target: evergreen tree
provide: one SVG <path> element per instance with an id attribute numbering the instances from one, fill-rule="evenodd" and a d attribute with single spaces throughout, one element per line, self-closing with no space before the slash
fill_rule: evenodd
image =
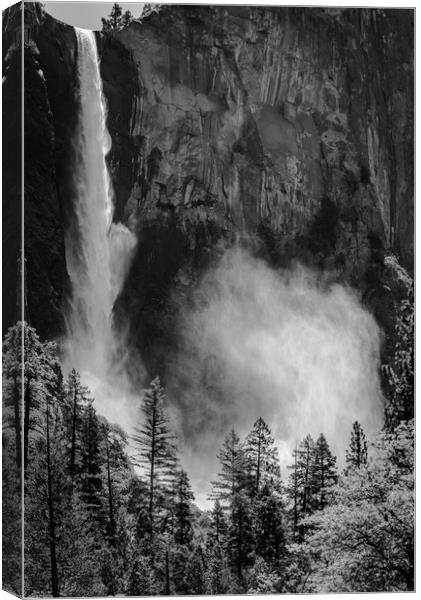
<path id="1" fill-rule="evenodd" d="M 121 19 L 121 23 L 122 27 L 126 27 L 127 26 L 132 22 L 133 18 L 131 12 L 128 10 L 126 10 L 123 14 Z"/>
<path id="2" fill-rule="evenodd" d="M 293 451 L 294 460 L 294 464 L 288 467 L 292 470 L 289 481 L 287 492 L 292 501 L 293 525 L 293 532 L 295 536 L 303 537 L 304 529 L 300 523 L 305 517 L 313 512 L 315 500 L 313 495 L 315 454 L 316 450 L 314 441 L 310 435 L 307 435 L 298 448 Z"/>
<path id="3" fill-rule="evenodd" d="M 219 500 L 216 500 L 211 514 L 211 518 L 209 527 L 207 535 L 207 539 L 210 545 L 221 545 L 221 547 L 225 544 L 227 532 L 227 523 L 225 517 L 224 512 Z"/>
<path id="4" fill-rule="evenodd" d="M 102 18 L 103 31 L 109 31 L 118 28 L 121 22 L 122 12 L 122 8 L 118 3 L 114 3 L 110 13 L 107 18 Z"/>
<path id="5" fill-rule="evenodd" d="M 159 593 L 160 589 L 153 570 L 150 557 L 139 554 L 132 559 L 129 575 L 126 593 L 130 596 L 142 596 L 155 595 Z"/>
<path id="6" fill-rule="evenodd" d="M 185 575 L 185 587 L 189 590 L 189 594 L 194 595 L 203 595 L 205 590 L 205 571 L 204 554 L 200 544 L 194 546 L 188 558 Z"/>
<path id="7" fill-rule="evenodd" d="M 221 465 L 221 470 L 218 474 L 218 481 L 212 482 L 213 490 L 211 496 L 212 499 L 218 499 L 227 505 L 231 504 L 236 496 L 245 486 L 247 473 L 245 452 L 237 434 L 233 428 L 226 438 L 222 446 L 217 455 L 217 457 Z"/>
<path id="8" fill-rule="evenodd" d="M 91 510 L 97 515 L 101 505 L 102 484 L 101 473 L 103 458 L 101 451 L 101 429 L 100 424 L 91 400 L 88 404 L 82 416 L 81 433 L 81 496 Z"/>
<path id="9" fill-rule="evenodd" d="M 205 593 L 212 594 L 219 594 L 226 593 L 227 589 L 227 571 L 228 567 L 226 559 L 226 550 L 228 527 L 223 508 L 218 500 L 216 499 L 211 515 L 206 537 L 206 566 L 204 576 Z"/>
<path id="10" fill-rule="evenodd" d="M 131 12 L 128 10 L 123 13 L 122 8 L 119 4 L 115 3 L 113 6 L 111 11 L 107 18 L 102 18 L 102 28 L 104 32 L 116 30 L 120 29 L 128 25 L 133 19 Z"/>
<path id="11" fill-rule="evenodd" d="M 18 323 L 7 331 L 3 342 L 2 371 L 2 404 L 3 412 L 2 445 L 2 542 L 3 554 L 2 559 L 4 588 L 8 591 L 22 596 L 21 573 L 22 566 L 21 561 L 22 544 L 21 540 L 22 516 L 21 488 L 22 466 L 22 429 L 21 425 L 22 407 L 22 390 L 23 384 L 22 377 L 23 355 L 22 337 L 23 333 L 22 323 Z"/>
<path id="12" fill-rule="evenodd" d="M 65 405 L 65 413 L 68 427 L 70 431 L 70 435 L 68 467 L 70 478 L 73 481 L 76 475 L 79 475 L 81 470 L 81 440 L 80 431 L 82 423 L 82 417 L 87 408 L 91 405 L 92 401 L 87 387 L 82 386 L 79 373 L 73 368 L 68 376 L 65 388 L 66 392 Z"/>
<path id="13" fill-rule="evenodd" d="M 25 594 L 30 595 L 77 595 L 82 589 L 85 594 L 96 595 L 103 593 L 98 572 L 98 539 L 93 530 L 91 516 L 79 498 L 77 489 L 69 485 L 67 455 L 67 441 L 70 437 L 63 418 L 62 376 L 58 369 L 53 345 L 45 344 L 39 349 L 37 383 L 31 400 L 32 416 L 29 422 L 37 424 L 29 428 L 29 443 L 32 457 L 27 466 L 25 492 Z"/>
<path id="14" fill-rule="evenodd" d="M 25 472 L 28 465 L 30 449 L 30 432 L 40 431 L 39 426 L 45 414 L 45 386 L 56 378 L 57 362 L 55 345 L 47 342 L 41 342 L 35 330 L 25 323 L 19 322 L 7 332 L 3 345 L 3 385 L 5 420 L 15 431 L 16 470 L 20 472 L 22 461 L 21 451 L 22 441 L 21 423 L 22 417 L 22 404 L 21 400 L 23 394 L 23 464 Z M 23 363 L 23 382 L 21 378 L 22 373 L 22 361 Z M 23 342 L 24 356 L 22 352 L 22 341 Z"/>
<path id="15" fill-rule="evenodd" d="M 137 462 L 143 469 L 148 480 L 149 496 L 148 510 L 149 530 L 151 541 L 153 541 L 154 533 L 157 526 L 156 520 L 165 504 L 174 475 L 176 460 L 174 437 L 170 432 L 168 418 L 165 411 L 165 394 L 158 377 L 151 384 L 150 388 L 145 392 L 142 403 L 142 410 L 144 417 L 144 423 L 142 427 L 137 427 L 133 439 L 137 447 Z"/>
<path id="16" fill-rule="evenodd" d="M 276 493 L 271 490 L 267 484 L 261 488 L 254 501 L 253 506 L 253 528 L 256 554 L 262 558 L 267 565 L 277 566 L 281 558 L 285 552 L 285 538 L 283 522 L 283 508 L 280 499 Z"/>
<path id="17" fill-rule="evenodd" d="M 312 478 L 313 482 L 312 501 L 312 505 L 313 509 L 324 509 L 327 499 L 327 490 L 337 482 L 336 457 L 332 455 L 330 448 L 324 435 L 322 433 L 316 441 L 314 464 Z"/>
<path id="18" fill-rule="evenodd" d="M 353 428 L 351 435 L 350 447 L 346 452 L 346 460 L 347 470 L 358 469 L 367 464 L 367 444 L 366 437 L 362 428 L 358 421 L 354 421 Z"/>
<path id="19" fill-rule="evenodd" d="M 101 486 L 103 493 L 101 501 L 103 520 L 103 535 L 107 545 L 108 566 L 108 573 L 106 583 L 109 594 L 123 593 L 123 587 L 124 563 L 127 562 L 126 549 L 128 538 L 125 529 L 127 525 L 123 517 L 125 513 L 123 501 L 124 496 L 123 491 L 133 475 L 125 450 L 127 443 L 127 436 L 118 425 L 112 425 L 102 418 L 101 429 L 101 436 L 102 440 L 101 451 L 103 458 L 101 477 L 102 481 Z"/>
<path id="20" fill-rule="evenodd" d="M 194 497 L 186 471 L 181 470 L 177 475 L 175 483 L 175 514 L 174 539 L 176 543 L 182 545 L 189 544 L 192 538 L 193 533 L 192 526 L 192 503 Z"/>
<path id="21" fill-rule="evenodd" d="M 414 440 L 413 421 L 403 422 L 391 433 L 383 432 L 376 443 L 372 460 L 361 468 L 350 470 L 335 488 L 334 501 L 322 511 L 318 511 L 308 519 L 311 533 L 301 552 L 312 556 L 312 567 L 306 591 L 319 592 L 382 592 L 414 589 Z"/>
<path id="22" fill-rule="evenodd" d="M 245 451 L 252 480 L 252 486 L 253 494 L 257 494 L 262 483 L 270 483 L 273 485 L 279 484 L 280 472 L 279 460 L 276 449 L 274 446 L 274 439 L 269 428 L 263 419 L 259 418 L 255 423 L 251 431 L 246 439 Z"/>
<path id="23" fill-rule="evenodd" d="M 3 376 L 2 380 L 3 386 L 3 433 L 10 427 L 14 432 L 14 445 L 15 451 L 16 471 L 20 478 L 22 462 L 22 446 L 21 409 L 22 385 L 23 345 L 22 347 L 23 324 L 19 322 L 8 330 L 3 343 L 3 354 L 2 358 Z"/>
<path id="24" fill-rule="evenodd" d="M 242 582 L 244 568 L 250 566 L 253 561 L 253 557 L 254 543 L 252 527 L 250 501 L 243 491 L 235 495 L 232 504 L 228 530 L 227 549 L 229 563 L 241 586 Z"/>
<path id="25" fill-rule="evenodd" d="M 226 558 L 226 554 L 221 543 L 215 543 L 208 548 L 206 554 L 206 564 L 203 576 L 204 580 L 204 593 L 215 595 L 224 594 L 228 592 L 229 578 L 230 577 Z"/>
<path id="26" fill-rule="evenodd" d="M 56 549 L 57 543 L 55 504 L 53 489 L 53 473 L 51 441 L 51 427 L 50 422 L 51 418 L 50 411 L 50 398 L 47 392 L 46 403 L 46 449 L 47 471 L 47 494 L 48 516 L 50 551 L 51 579 L 51 589 L 53 597 L 57 597 L 59 594 L 59 584 L 57 566 L 57 553 Z"/>
<path id="27" fill-rule="evenodd" d="M 272 594 L 278 591 L 277 589 L 279 577 L 276 572 L 272 571 L 269 565 L 264 560 L 262 557 L 258 556 L 255 562 L 248 573 L 247 582 L 247 594 Z"/>

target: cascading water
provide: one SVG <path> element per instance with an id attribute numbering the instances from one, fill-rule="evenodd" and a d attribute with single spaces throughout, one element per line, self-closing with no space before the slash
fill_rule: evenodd
<path id="1" fill-rule="evenodd" d="M 79 122 L 74 142 L 75 150 L 74 185 L 76 192 L 74 203 L 74 214 L 66 234 L 65 242 L 67 267 L 71 282 L 72 292 L 69 308 L 66 312 L 67 335 L 65 343 L 65 365 L 69 368 L 75 367 L 81 374 L 82 379 L 93 391 L 101 411 L 112 419 L 118 404 L 110 387 L 119 344 L 112 323 L 113 306 L 124 280 L 135 244 L 135 237 L 122 223 L 113 224 L 113 192 L 105 158 L 111 147 L 111 140 L 106 125 L 106 106 L 103 93 L 95 35 L 90 30 L 75 29 L 78 47 L 78 73 L 80 93 Z"/>

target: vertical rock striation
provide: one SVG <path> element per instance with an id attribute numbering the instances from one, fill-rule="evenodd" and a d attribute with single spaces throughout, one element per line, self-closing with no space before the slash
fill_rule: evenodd
<path id="1" fill-rule="evenodd" d="M 137 252 L 114 312 L 119 323 L 128 320 L 132 344 L 139 347 L 152 373 L 161 370 L 169 348 L 177 344 L 175 325 L 178 305 L 186 302 L 201 273 L 226 246 L 237 240 L 279 267 L 296 260 L 331 272 L 333 277 L 357 287 L 391 338 L 393 306 L 402 294 L 397 263 L 383 259 L 392 252 L 406 270 L 413 274 L 413 14 L 410 10 L 204 6 L 172 5 L 121 30 L 97 35 L 112 147 L 108 159 L 115 192 L 115 221 L 122 221 L 138 234 Z M 28 51 L 28 118 L 33 127 L 28 136 L 43 140 L 29 160 L 33 184 L 27 193 L 28 226 L 37 232 L 28 247 L 31 275 L 28 300 L 35 325 L 43 335 L 53 336 L 62 330 L 60 307 L 68 291 L 63 235 L 74 195 L 68 171 L 72 164 L 72 136 L 75 128 L 77 88 L 75 74 L 76 41 L 73 29 L 41 13 Z"/>
<path id="2" fill-rule="evenodd" d="M 156 364 L 162 364 L 175 309 L 167 301 L 169 296 L 181 299 L 202 266 L 207 264 L 221 240 L 241 239 L 277 265 L 287 265 L 292 258 L 334 272 L 336 277 L 361 289 L 383 325 L 384 302 L 383 259 L 386 252 L 393 252 L 410 273 L 413 269 L 413 14 L 408 10 L 259 8 L 255 7 L 165 7 L 159 12 L 104 39 L 101 68 L 109 107 L 113 152 L 110 158 L 120 216 L 138 223 L 139 251 L 119 307 L 130 316 L 136 337 L 159 347 Z"/>

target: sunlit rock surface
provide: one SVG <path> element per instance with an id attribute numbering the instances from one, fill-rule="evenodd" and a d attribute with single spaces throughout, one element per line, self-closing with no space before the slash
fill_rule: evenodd
<path id="1" fill-rule="evenodd" d="M 390 286 L 383 256 L 394 253 L 405 270 L 413 272 L 413 20 L 411 11 L 397 10 L 170 6 L 112 35 L 97 35 L 112 147 L 108 158 L 115 191 L 116 217 L 138 233 L 137 251 L 123 291 L 116 305 L 117 322 L 129 326 L 131 342 L 139 348 L 152 373 L 162 371 L 170 348 L 177 344 L 176 323 L 178 306 L 185 303 L 204 268 L 216 258 L 225 246 L 238 241 L 277 266 L 287 266 L 293 259 L 332 272 L 332 277 L 356 287 L 390 336 L 394 323 L 387 315 L 399 299 L 401 286 Z M 71 206 L 72 194 L 66 174 L 71 154 L 70 129 L 77 91 L 73 89 L 75 40 L 73 30 L 46 16 L 34 35 L 48 95 L 57 150 L 55 172 L 44 176 L 53 178 L 62 217 L 56 223 L 60 229 Z M 36 316 L 40 298 L 30 290 L 30 304 Z M 65 294 L 62 282 L 56 285 L 57 296 Z"/>
<path id="2" fill-rule="evenodd" d="M 162 364 L 173 318 L 173 304 L 165 301 L 168 295 L 181 301 L 202 265 L 208 263 L 219 241 L 239 238 L 278 265 L 287 265 L 292 258 L 334 272 L 336 277 L 359 287 L 367 299 L 386 294 L 382 281 L 384 250 L 395 252 L 404 266 L 412 272 L 413 222 L 412 21 L 408 11 L 295 9 L 167 7 L 141 24 L 135 23 L 103 42 L 102 71 L 109 104 L 113 150 L 110 157 L 118 204 L 124 219 L 134 215 L 139 233 L 138 253 L 120 305 L 137 326 L 134 335 L 160 348 L 155 365 Z M 375 308 L 381 321 L 383 310 Z"/>

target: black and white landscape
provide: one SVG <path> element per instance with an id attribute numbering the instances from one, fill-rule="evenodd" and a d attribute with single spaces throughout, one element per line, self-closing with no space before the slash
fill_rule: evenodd
<path id="1" fill-rule="evenodd" d="M 414 224 L 413 99 L 414 11 L 407 9 L 146 5 L 135 15 L 110 2 L 98 31 L 83 29 L 53 18 L 47 4 L 24 2 L 3 12 L 3 495 L 3 589 L 22 596 L 55 597 L 414 591 Z M 22 138 L 25 177 L 21 181 Z"/>

